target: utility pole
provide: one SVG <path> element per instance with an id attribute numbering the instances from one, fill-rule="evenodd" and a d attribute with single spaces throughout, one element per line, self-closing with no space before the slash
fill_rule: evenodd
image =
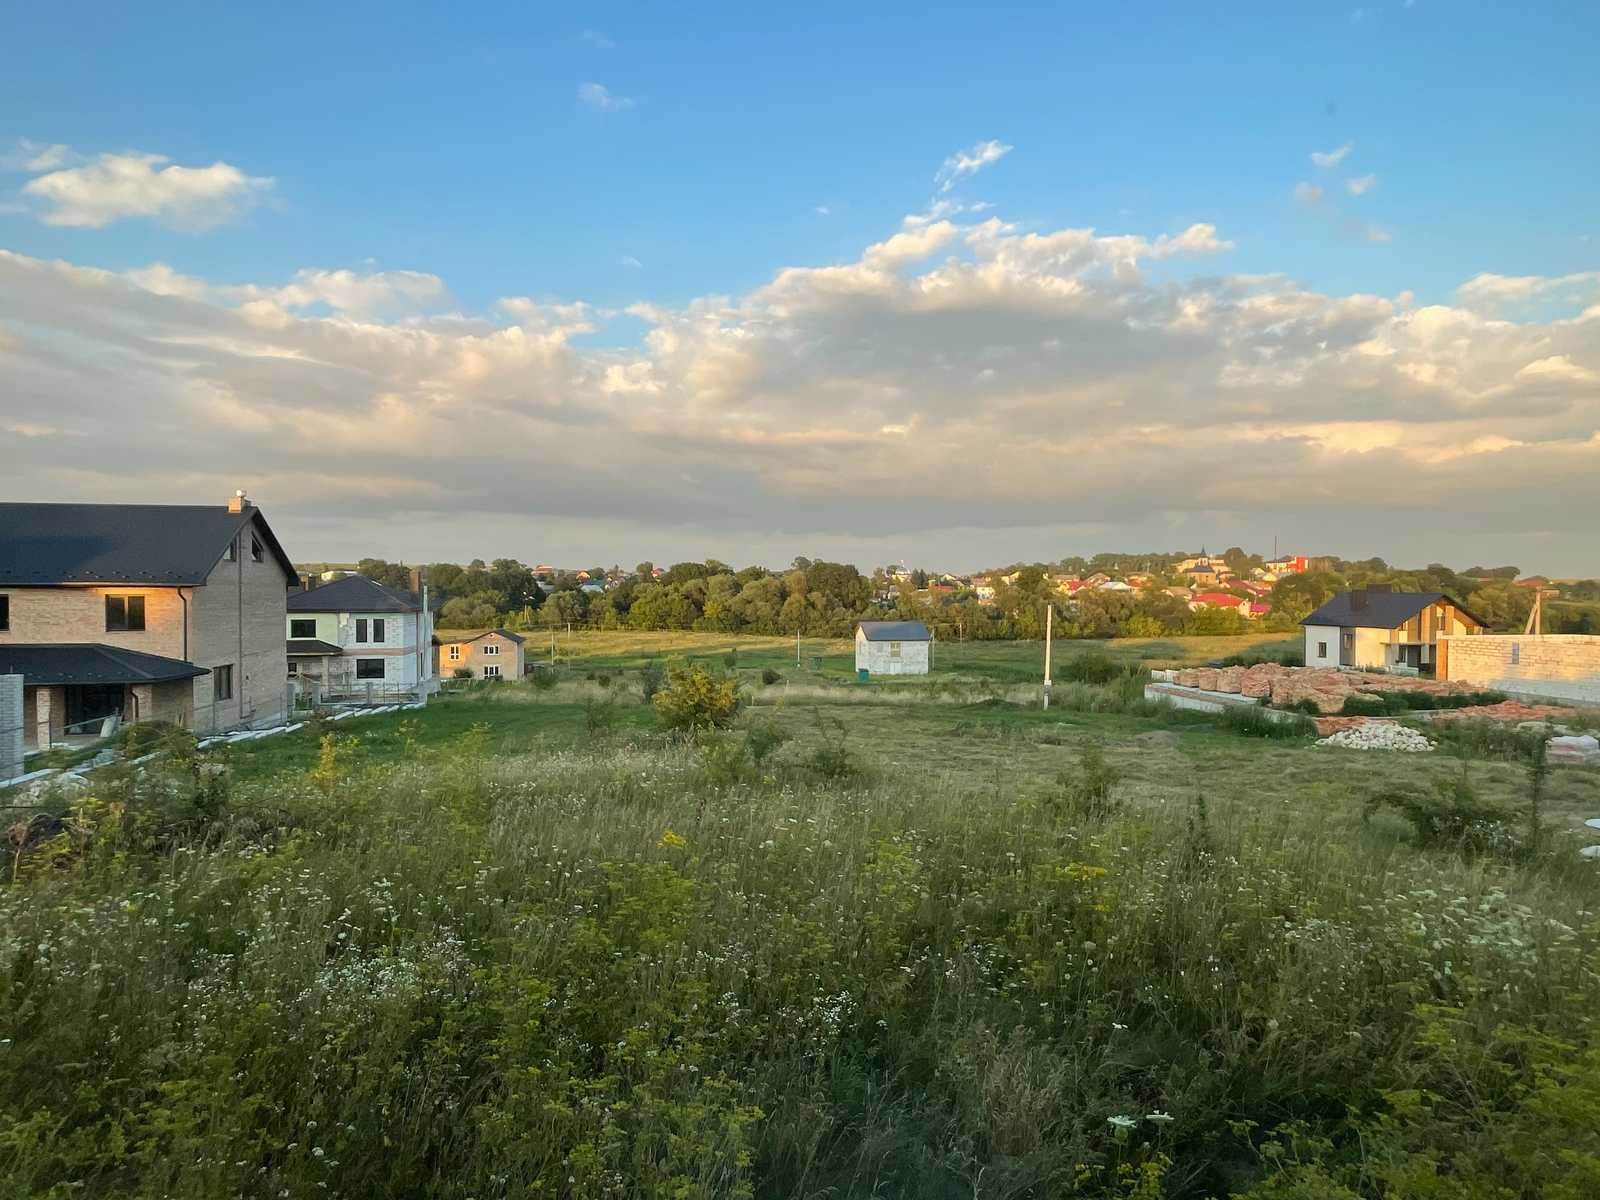
<path id="1" fill-rule="evenodd" d="M 1048 710 L 1050 704 L 1052 683 L 1051 672 L 1051 661 L 1053 626 L 1053 603 L 1047 603 L 1047 629 L 1044 666 L 1043 699 L 1043 709 Z"/>
<path id="2" fill-rule="evenodd" d="M 797 627 L 796 638 L 796 665 L 797 669 L 801 667 L 801 632 Z"/>

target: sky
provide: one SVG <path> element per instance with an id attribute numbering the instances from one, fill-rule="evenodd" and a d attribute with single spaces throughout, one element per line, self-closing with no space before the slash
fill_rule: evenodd
<path id="1" fill-rule="evenodd" d="M 1600 137 L 1600 5 L 1397 1 L 1364 5 L 469 5 L 0 5 L 0 454 L 0 498 L 211 503 L 245 487 L 298 560 L 517 558 L 571 565 L 708 558 L 782 565 L 797 555 L 965 569 L 1107 551 L 1244 548 L 1600 576 Z"/>

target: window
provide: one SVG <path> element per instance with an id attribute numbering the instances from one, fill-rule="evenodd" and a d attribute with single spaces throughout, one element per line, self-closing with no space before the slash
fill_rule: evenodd
<path id="1" fill-rule="evenodd" d="M 297 660 L 289 659 L 287 665 L 287 672 L 289 676 L 295 676 L 299 673 Z"/>
<path id="2" fill-rule="evenodd" d="M 145 596 L 107 596 L 105 600 L 106 612 L 106 628 L 107 632 L 118 631 L 141 631 L 145 629 Z"/>
<path id="3" fill-rule="evenodd" d="M 385 620 L 380 618 L 378 619 L 373 619 L 371 623 L 371 641 L 375 644 L 382 644 L 385 640 Z"/>
<path id="4" fill-rule="evenodd" d="M 316 635 L 316 620 L 312 619 L 290 619 L 290 637 L 300 639 L 314 639 Z"/>
<path id="5" fill-rule="evenodd" d="M 481 649 L 482 654 L 487 656 L 498 655 L 500 651 L 500 646 L 496 643 L 490 642 L 484 644 Z"/>
<path id="6" fill-rule="evenodd" d="M 355 640 L 359 643 L 364 643 L 368 641 L 368 623 L 367 619 L 356 619 L 356 635 Z"/>
<path id="7" fill-rule="evenodd" d="M 482 669 L 483 677 L 488 678 L 496 678 L 501 676 L 501 670 L 499 664 L 487 664 Z"/>
<path id="8" fill-rule="evenodd" d="M 237 538 L 230 541 L 223 557 L 223 561 L 232 562 L 237 561 L 238 543 Z"/>
<path id="9" fill-rule="evenodd" d="M 901 657 L 901 651 L 902 647 L 900 642 L 891 642 L 889 646 L 889 656 L 893 659 L 897 659 Z"/>
<path id="10" fill-rule="evenodd" d="M 356 679 L 383 679 L 385 675 L 385 660 L 381 658 L 361 658 L 356 660 Z"/>
<path id="11" fill-rule="evenodd" d="M 1511 654 L 1510 659 L 1511 665 L 1520 665 L 1520 643 L 1512 643 L 1511 648 Z"/>
<path id="12" fill-rule="evenodd" d="M 233 696 L 233 666 L 229 664 L 212 668 L 214 688 L 213 697 L 214 701 L 223 701 L 230 700 Z"/>
<path id="13" fill-rule="evenodd" d="M 461 647 L 458 645 L 452 645 L 448 647 L 448 659 L 451 661 L 458 661 L 461 656 Z"/>
<path id="14" fill-rule="evenodd" d="M 10 627 L 9 622 L 9 595 L 4 594 L 0 594 L 0 631 L 8 631 Z"/>
<path id="15" fill-rule="evenodd" d="M 1317 658 L 1325 658 L 1328 656 L 1327 641 L 1321 641 L 1317 643 Z"/>
<path id="16" fill-rule="evenodd" d="M 252 536 L 251 549 L 251 557 L 253 562 L 259 563 L 263 561 L 263 547 L 258 538 Z"/>

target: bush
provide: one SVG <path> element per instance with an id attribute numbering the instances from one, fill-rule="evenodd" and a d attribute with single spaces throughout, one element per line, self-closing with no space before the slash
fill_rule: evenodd
<path id="1" fill-rule="evenodd" d="M 1218 724 L 1227 731 L 1243 736 L 1283 740 L 1306 740 L 1316 735 L 1315 725 L 1304 716 L 1293 715 L 1275 716 L 1260 706 L 1229 706 L 1218 716 Z"/>
<path id="2" fill-rule="evenodd" d="M 651 703 L 658 692 L 663 682 L 665 673 L 660 663 L 652 660 L 644 666 L 641 672 L 641 693 L 645 704 Z"/>
<path id="3" fill-rule="evenodd" d="M 602 735 L 610 732 L 616 727 L 616 707 L 610 699 L 601 700 L 585 699 L 583 705 L 586 732 L 592 735 Z"/>
<path id="4" fill-rule="evenodd" d="M 1301 667 L 1305 666 L 1303 648 L 1287 648 L 1274 651 L 1249 651 L 1227 656 L 1217 661 L 1215 665 L 1221 667 L 1241 666 L 1246 667 L 1267 663 L 1288 667 Z"/>
<path id="5" fill-rule="evenodd" d="M 1070 656 L 1056 669 L 1054 677 L 1066 681 L 1102 685 L 1110 683 L 1122 673 L 1123 669 L 1115 660 L 1102 651 L 1090 651 Z"/>
<path id="6" fill-rule="evenodd" d="M 1073 816 L 1080 819 L 1103 820 L 1111 816 L 1117 807 L 1112 798 L 1112 791 L 1117 781 L 1117 773 L 1106 760 L 1101 746 L 1095 742 L 1087 742 L 1081 746 L 1075 767 L 1060 777 L 1061 798 L 1067 811 Z"/>
<path id="7" fill-rule="evenodd" d="M 1460 774 L 1436 782 L 1430 791 L 1415 787 L 1394 787 L 1375 792 L 1368 797 L 1365 808 L 1367 818 L 1384 807 L 1394 809 L 1412 825 L 1418 843 L 1427 846 L 1450 846 L 1477 851 L 1505 848 L 1515 841 L 1511 812 L 1503 806 L 1481 800 L 1472 787 L 1464 763 Z"/>
<path id="8" fill-rule="evenodd" d="M 733 723 L 740 705 L 737 680 L 731 679 L 718 679 L 701 667 L 676 665 L 668 670 L 667 685 L 654 694 L 652 702 L 663 725 L 668 729 L 696 733 L 725 728 Z"/>
<path id="9" fill-rule="evenodd" d="M 836 718 L 824 718 L 819 711 L 817 715 L 818 730 L 823 739 L 806 758 L 805 767 L 822 779 L 830 781 L 845 781 L 860 777 L 863 772 L 860 762 L 849 747 L 844 723 Z"/>
<path id="10" fill-rule="evenodd" d="M 788 736 L 770 722 L 764 722 L 750 727 L 746 735 L 746 746 L 754 763 L 759 766 L 788 740 Z"/>
<path id="11" fill-rule="evenodd" d="M 730 670 L 736 669 L 738 665 L 738 653 L 736 647 L 728 651 L 723 657 L 723 665 Z"/>
<path id="12" fill-rule="evenodd" d="M 1518 730 L 1511 726 L 1488 720 L 1451 719 L 1432 722 L 1428 728 L 1429 735 L 1435 739 L 1439 749 L 1464 758 L 1520 762 L 1529 762 L 1546 739 L 1541 733 Z"/>
<path id="13" fill-rule="evenodd" d="M 118 738 L 118 745 L 124 757 L 136 758 L 160 749 L 171 741 L 174 736 L 185 732 L 181 727 L 170 722 L 152 720 L 141 722 L 125 727 Z"/>
<path id="14" fill-rule="evenodd" d="M 771 667 L 767 667 L 762 670 L 761 677 L 763 684 L 769 686 L 776 684 L 782 681 L 782 677 L 778 671 Z"/>

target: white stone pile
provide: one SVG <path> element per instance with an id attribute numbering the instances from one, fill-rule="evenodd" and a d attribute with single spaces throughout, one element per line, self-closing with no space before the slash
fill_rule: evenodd
<path id="1" fill-rule="evenodd" d="M 1425 752 L 1434 750 L 1434 743 L 1424 735 L 1407 727 L 1392 722 L 1370 721 L 1360 725 L 1339 731 L 1317 741 L 1317 746 L 1330 746 L 1360 750 L 1385 750 L 1407 752 Z"/>

